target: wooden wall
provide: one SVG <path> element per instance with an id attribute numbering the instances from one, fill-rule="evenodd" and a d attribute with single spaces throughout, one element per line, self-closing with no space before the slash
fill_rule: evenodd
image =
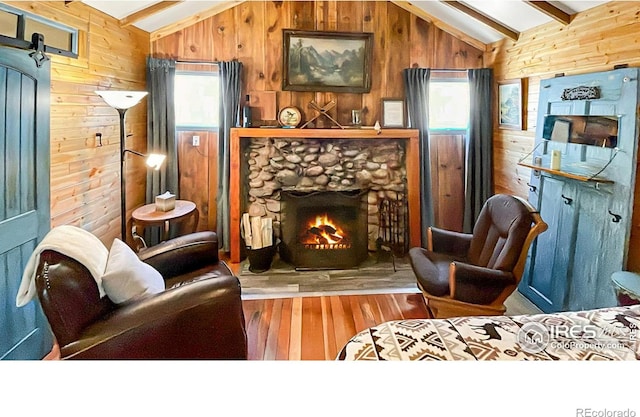
<path id="1" fill-rule="evenodd" d="M 528 189 L 526 184 L 530 177 L 530 170 L 516 165 L 517 161 L 533 149 L 534 142 L 540 80 L 562 73 L 567 75 L 610 70 L 617 64 L 627 64 L 631 66 L 640 66 L 640 54 L 637 47 L 640 42 L 640 4 L 636 2 L 611 2 L 576 15 L 570 24 L 566 26 L 553 22 L 521 34 L 518 41 L 506 40 L 492 44 L 485 55 L 485 65 L 493 68 L 497 80 L 524 78 L 528 81 L 526 131 L 502 130 L 496 127 L 494 132 L 495 192 L 511 193 L 526 197 Z M 635 196 L 633 226 L 631 234 L 628 269 L 640 272 L 640 194 L 637 188 Z"/>
<path id="2" fill-rule="evenodd" d="M 252 91 L 276 91 L 278 108 L 288 105 L 297 105 L 309 118 L 316 114 L 308 108 L 309 101 L 314 100 L 321 105 L 333 99 L 337 102 L 337 110 L 331 113 L 341 123 L 350 124 L 352 109 L 363 109 L 363 124 L 373 125 L 380 117 L 380 99 L 384 97 L 403 97 L 402 69 L 410 67 L 455 68 L 476 68 L 482 66 L 482 52 L 436 28 L 432 25 L 391 3 L 378 1 L 363 2 L 355 1 L 249 1 L 166 37 L 152 41 L 151 52 L 157 56 L 173 57 L 180 60 L 219 61 L 238 59 L 244 64 L 244 89 L 248 94 Z M 374 33 L 374 43 L 371 92 L 367 94 L 345 94 L 281 91 L 282 77 L 282 32 L 284 28 L 307 30 L 330 30 Z"/>
<path id="3" fill-rule="evenodd" d="M 427 22 L 391 3 L 380 1 L 361 2 L 357 1 L 249 1 L 160 39 L 152 39 L 151 51 L 154 56 L 173 58 L 186 61 L 223 61 L 237 59 L 244 64 L 243 87 L 244 93 L 275 91 L 277 108 L 295 104 L 304 113 L 303 120 L 308 120 L 316 114 L 307 106 L 312 99 L 322 106 L 334 99 L 338 105 L 328 113 L 342 124 L 351 124 L 351 109 L 362 109 L 362 123 L 371 126 L 380 118 L 380 104 L 383 97 L 404 97 L 402 70 L 411 67 L 452 68 L 482 68 L 483 52 L 444 32 Z M 374 42 L 371 92 L 366 94 L 344 94 L 282 91 L 282 31 L 286 28 L 309 30 L 373 32 Z M 215 151 L 208 147 L 209 170 L 192 171 L 189 182 L 181 182 L 181 197 L 197 201 L 203 197 L 202 190 L 192 188 L 191 184 L 215 186 L 210 173 L 216 170 Z M 215 229 L 215 193 L 209 199 L 198 204 L 201 219 L 209 219 L 207 224 L 200 222 L 202 227 Z M 189 143 L 178 145 L 198 161 L 193 164 L 201 167 L 201 157 L 207 145 L 201 142 L 199 155 Z M 318 127 L 331 127 L 330 122 L 325 118 L 320 118 Z M 181 140 L 188 142 L 195 132 L 185 132 Z"/>
<path id="4" fill-rule="evenodd" d="M 119 121 L 118 112 L 107 105 L 93 91 L 104 89 L 145 90 L 145 59 L 150 47 L 149 34 L 133 27 L 121 28 L 116 20 L 77 1 L 65 6 L 63 1 L 49 2 L 21 2 L 4 3 L 80 30 L 78 59 L 52 56 L 51 72 L 51 225 L 72 224 L 90 231 L 96 235 L 109 247 L 113 239 L 120 236 L 120 202 Z M 129 213 L 145 201 L 146 171 L 143 161 L 133 158 L 127 165 L 127 204 Z M 140 151 L 146 150 L 146 102 L 144 101 L 126 113 L 127 147 Z M 98 146 L 95 133 L 102 133 L 102 146 Z"/>

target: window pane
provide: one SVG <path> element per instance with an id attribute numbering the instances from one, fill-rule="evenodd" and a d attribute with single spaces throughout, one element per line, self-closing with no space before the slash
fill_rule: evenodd
<path id="1" fill-rule="evenodd" d="M 213 73 L 176 73 L 175 82 L 175 115 L 177 127 L 217 127 L 219 114 L 219 82 L 217 74 Z"/>
<path id="2" fill-rule="evenodd" d="M 466 81 L 430 81 L 429 88 L 429 129 L 460 129 L 464 130 L 468 129 L 470 107 L 469 88 L 468 82 Z"/>
<path id="3" fill-rule="evenodd" d="M 17 33 L 18 20 L 18 16 L 14 14 L 10 13 L 6 11 L 0 10 L 0 34 L 8 37 L 15 38 Z"/>
<path id="4" fill-rule="evenodd" d="M 35 20 L 26 17 L 25 22 L 25 31 L 24 36 L 25 40 L 30 42 L 33 33 L 41 33 L 44 37 L 44 43 L 49 46 L 66 51 L 73 52 L 73 40 L 72 33 L 63 29 Z"/>

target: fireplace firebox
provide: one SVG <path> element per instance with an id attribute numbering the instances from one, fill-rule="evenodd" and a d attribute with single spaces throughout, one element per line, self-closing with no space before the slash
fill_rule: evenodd
<path id="1" fill-rule="evenodd" d="M 299 269 L 343 269 L 355 267 L 365 260 L 368 255 L 367 243 L 368 237 L 366 190 L 301 192 L 293 190 L 282 190 L 281 195 L 281 233 L 280 258 Z"/>

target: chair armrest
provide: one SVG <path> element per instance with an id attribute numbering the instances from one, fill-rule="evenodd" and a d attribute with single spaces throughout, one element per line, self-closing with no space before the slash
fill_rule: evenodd
<path id="1" fill-rule="evenodd" d="M 244 316 L 242 308 L 240 284 L 236 276 L 228 276 L 195 282 L 151 296 L 129 302 L 92 326 L 87 327 L 77 340 L 61 348 L 61 356 L 66 359 L 183 359 L 192 358 L 215 359 L 247 359 L 247 345 Z"/>
<path id="2" fill-rule="evenodd" d="M 473 235 L 441 229 L 434 227 L 430 227 L 428 230 L 428 249 L 434 252 L 444 253 L 458 257 L 466 258 Z"/>
<path id="3" fill-rule="evenodd" d="M 515 277 L 511 272 L 491 269 L 461 262 L 452 262 L 450 266 L 449 275 L 450 296 L 454 299 L 475 304 L 489 304 L 496 300 L 505 288 L 516 283 Z"/>
<path id="4" fill-rule="evenodd" d="M 172 239 L 151 247 L 143 249 L 138 253 L 139 258 L 143 261 L 149 264 L 159 271 L 165 280 L 196 270 L 204 266 L 214 264 L 219 262 L 218 251 L 218 244 L 217 233 L 210 231 L 203 231 L 189 234 Z"/>

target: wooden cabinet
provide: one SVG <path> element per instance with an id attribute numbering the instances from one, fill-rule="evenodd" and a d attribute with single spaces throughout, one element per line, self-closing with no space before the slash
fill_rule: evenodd
<path id="1" fill-rule="evenodd" d="M 612 273 L 625 269 L 629 242 L 636 173 L 638 124 L 636 114 L 638 91 L 638 68 L 618 70 L 545 80 L 541 81 L 538 122 L 536 132 L 536 146 L 532 157 L 542 161 L 537 170 L 531 161 L 523 161 L 523 165 L 532 168 L 529 201 L 538 207 L 542 218 L 550 228 L 538 237 L 532 246 L 519 291 L 545 312 L 591 309 L 617 305 L 611 278 Z M 613 149 L 570 143 L 565 143 L 543 140 L 541 132 L 545 115 L 616 115 L 619 120 L 617 148 Z M 589 100 L 563 100 L 563 92 L 580 86 L 597 86 L 600 97 Z M 561 170 L 549 169 L 549 155 L 554 148 L 562 152 Z"/>

